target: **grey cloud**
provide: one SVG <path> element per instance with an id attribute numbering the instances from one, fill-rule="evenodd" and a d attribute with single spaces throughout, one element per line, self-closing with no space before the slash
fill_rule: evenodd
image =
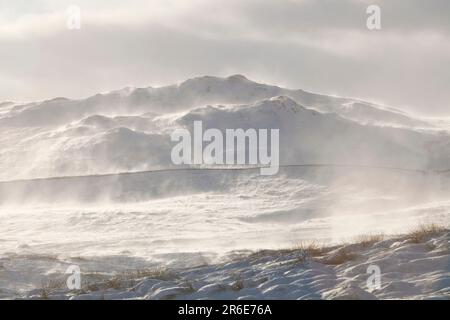
<path id="1" fill-rule="evenodd" d="M 436 8 L 419 0 L 405 1 L 376 1 L 383 7 L 383 30 L 372 33 L 365 29 L 365 1 L 304 0 L 300 1 L 221 1 L 210 2 L 205 8 L 199 7 L 173 23 L 163 24 L 151 21 L 139 23 L 101 23 L 88 20 L 80 31 L 72 32 L 62 29 L 57 32 L 14 38 L 0 38 L 0 56 L 0 100 L 23 100 L 47 98 L 58 96 L 81 97 L 130 85 L 139 86 L 168 84 L 203 74 L 222 75 L 241 73 L 253 79 L 319 92 L 372 99 L 429 115 L 448 113 L 450 71 L 447 67 L 450 62 L 449 22 L 442 17 L 449 4 L 445 1 L 434 0 L 443 8 Z M 345 46 L 355 49 L 358 54 L 348 54 Z M 429 40 L 427 32 L 440 38 Z M 315 45 L 314 41 L 323 42 L 326 46 Z M 303 40 L 297 43 L 290 38 Z"/>
<path id="2" fill-rule="evenodd" d="M 380 6 L 382 13 L 383 28 L 387 31 L 393 31 L 410 33 L 430 30 L 450 35 L 450 2 L 446 0 L 433 0 L 429 1 L 415 0 L 338 0 L 310 0 L 284 1 L 282 6 L 279 1 L 267 1 L 249 0 L 236 3 L 233 9 L 240 13 L 253 26 L 269 33 L 276 32 L 284 34 L 288 33 L 315 32 L 319 30 L 338 29 L 352 29 L 362 31 L 366 31 L 366 10 L 369 5 L 374 4 Z"/>

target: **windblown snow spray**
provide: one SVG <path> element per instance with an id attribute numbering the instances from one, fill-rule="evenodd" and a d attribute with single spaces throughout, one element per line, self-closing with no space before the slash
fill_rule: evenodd
<path id="1" fill-rule="evenodd" d="M 221 130 L 214 128 L 209 128 L 203 132 L 203 125 L 202 121 L 194 121 L 193 130 L 193 139 L 189 130 L 185 129 L 176 129 L 171 135 L 171 141 L 180 142 L 172 148 L 171 157 L 173 163 L 177 165 L 185 164 L 194 165 L 200 165 L 204 164 L 209 165 L 261 165 L 260 171 L 261 175 L 275 175 L 279 169 L 279 129 L 270 129 L 270 147 L 268 139 L 269 134 L 268 129 L 226 129 L 224 134 Z M 204 142 L 208 143 L 204 148 Z"/>

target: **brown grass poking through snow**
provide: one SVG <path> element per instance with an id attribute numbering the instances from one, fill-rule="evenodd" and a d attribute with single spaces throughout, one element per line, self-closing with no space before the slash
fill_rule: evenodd
<path id="1" fill-rule="evenodd" d="M 364 249 L 369 247 L 388 238 L 393 238 L 393 236 L 387 236 L 381 233 L 376 233 L 357 236 L 351 242 L 346 244 L 344 242 L 339 248 L 336 246 L 327 246 L 314 241 L 310 242 L 301 242 L 291 249 L 293 251 L 300 250 L 304 253 L 306 257 L 316 258 L 315 260 L 328 265 L 340 265 L 353 260 L 357 258 L 357 254 L 351 251 L 350 247 L 355 244 Z M 449 230 L 447 227 L 435 224 L 428 224 L 426 225 L 421 225 L 407 234 L 399 236 L 399 239 L 407 239 L 414 243 L 420 243 L 425 241 L 428 237 L 437 235 L 441 233 Z"/>
<path id="2" fill-rule="evenodd" d="M 331 254 L 325 258 L 321 260 L 322 263 L 330 265 L 340 265 L 353 260 L 355 259 L 356 255 L 352 253 L 346 248 L 345 247 L 338 250 L 338 251 L 333 254 Z"/>
<path id="3" fill-rule="evenodd" d="M 447 230 L 448 229 L 443 226 L 442 226 L 435 224 L 423 224 L 418 227 L 407 234 L 407 238 L 413 243 L 420 243 L 424 241 L 427 237 L 439 234 Z"/>
<path id="4" fill-rule="evenodd" d="M 297 244 L 294 248 L 294 250 L 300 250 L 305 253 L 306 256 L 311 257 L 316 257 L 321 256 L 330 251 L 332 249 L 328 247 L 315 241 L 311 242 L 301 242 Z"/>
<path id="5" fill-rule="evenodd" d="M 49 291 L 47 289 L 43 288 L 42 290 L 41 288 L 41 292 L 39 298 L 41 300 L 48 300 L 49 298 Z"/>
<path id="6" fill-rule="evenodd" d="M 153 269 L 142 269 L 119 272 L 113 275 L 108 275 L 92 273 L 84 277 L 90 279 L 84 281 L 82 291 L 87 292 L 103 291 L 111 289 L 118 290 L 128 287 L 132 287 L 140 281 L 140 280 L 149 278 L 167 281 L 176 279 L 178 276 L 169 270 L 164 268 L 157 268 Z"/>
<path id="7" fill-rule="evenodd" d="M 164 268 L 160 267 L 162 268 L 149 269 L 137 270 L 128 274 L 129 278 L 152 278 L 161 280 L 168 281 L 172 280 L 178 277 L 175 273 L 168 269 Z"/>
<path id="8" fill-rule="evenodd" d="M 364 248 L 368 247 L 376 243 L 384 240 L 385 239 L 385 235 L 380 233 L 381 234 L 375 234 L 361 235 L 356 237 L 352 242 L 360 245 Z"/>
<path id="9" fill-rule="evenodd" d="M 239 291 L 245 288 L 243 280 L 237 280 L 231 284 L 231 289 L 235 291 Z"/>
<path id="10" fill-rule="evenodd" d="M 49 299 L 49 295 L 54 291 L 58 290 L 63 289 L 66 287 L 66 283 L 64 279 L 58 279 L 56 280 L 50 280 L 44 284 L 42 284 L 40 291 L 40 295 L 39 299 L 44 300 L 45 300 Z"/>

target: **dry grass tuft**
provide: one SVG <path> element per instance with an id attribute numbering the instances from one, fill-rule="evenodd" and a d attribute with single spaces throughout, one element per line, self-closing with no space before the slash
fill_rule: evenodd
<path id="1" fill-rule="evenodd" d="M 165 268 L 157 268 L 153 269 L 147 269 L 137 270 L 128 274 L 129 277 L 134 278 L 151 278 L 166 281 L 172 280 L 178 277 L 177 276 L 177 275 L 171 271 Z"/>
<path id="2" fill-rule="evenodd" d="M 291 253 L 295 250 L 291 249 L 273 249 L 275 250 L 269 249 L 262 249 L 251 253 L 247 255 L 244 254 L 240 257 L 235 257 L 235 260 L 239 261 L 240 260 L 244 258 L 248 257 L 251 259 L 259 259 L 269 257 L 274 258 L 282 256 Z"/>
<path id="3" fill-rule="evenodd" d="M 240 279 L 235 281 L 234 281 L 231 286 L 231 289 L 235 291 L 239 291 L 243 289 L 244 287 L 244 282 Z"/>
<path id="4" fill-rule="evenodd" d="M 381 234 L 370 234 L 357 236 L 354 240 L 353 243 L 361 245 L 364 248 L 368 247 L 378 242 L 385 240 L 385 235 L 380 233 Z"/>
<path id="5" fill-rule="evenodd" d="M 42 287 L 41 292 L 39 299 L 44 300 L 49 300 L 49 293 L 47 289 L 43 288 Z"/>
<path id="6" fill-rule="evenodd" d="M 356 255 L 352 253 L 346 248 L 340 248 L 336 253 L 332 254 L 324 259 L 322 259 L 322 262 L 329 265 L 340 265 L 353 260 L 355 259 Z"/>
<path id="7" fill-rule="evenodd" d="M 105 291 L 109 289 L 118 290 L 134 286 L 137 283 L 144 278 L 149 278 L 156 279 L 164 281 L 168 281 L 177 278 L 177 275 L 173 273 L 169 270 L 164 268 L 157 268 L 155 269 L 146 269 L 127 271 L 116 274 L 112 276 L 108 276 L 100 274 L 93 273 L 89 274 L 90 281 L 85 281 L 83 287 L 82 291 L 86 292 Z"/>
<path id="8" fill-rule="evenodd" d="M 299 250 L 303 252 L 307 257 L 316 257 L 321 256 L 330 251 L 332 249 L 328 247 L 315 241 L 311 242 L 301 242 L 295 246 L 294 250 Z"/>
<path id="9" fill-rule="evenodd" d="M 54 280 L 50 280 L 41 286 L 40 293 L 40 297 L 38 297 L 42 300 L 48 300 L 51 293 L 55 291 L 63 289 L 66 287 L 66 283 L 64 279 L 58 279 Z"/>
<path id="10" fill-rule="evenodd" d="M 442 226 L 435 224 L 426 224 L 428 225 L 423 224 L 418 227 L 407 234 L 407 238 L 413 243 L 421 243 L 427 238 L 431 236 L 436 235 L 443 232 L 447 230 L 448 229 L 443 226 Z"/>
<path id="11" fill-rule="evenodd" d="M 119 290 L 125 287 L 127 287 L 128 283 L 130 282 L 129 279 L 124 276 L 120 275 L 117 275 L 107 280 L 103 283 L 103 290 L 113 289 L 115 290 Z"/>

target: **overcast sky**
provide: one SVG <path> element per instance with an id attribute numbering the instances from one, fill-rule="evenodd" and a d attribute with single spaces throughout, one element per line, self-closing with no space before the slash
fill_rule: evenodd
<path id="1" fill-rule="evenodd" d="M 175 83 L 198 75 L 212 75 L 223 76 L 240 73 L 253 80 L 317 92 L 368 99 L 428 115 L 450 115 L 450 1 L 446 0 L 291 0 L 37 0 L 0 0 L 0 101 L 13 100 L 18 101 L 37 100 L 59 96 L 77 98 L 128 86 L 154 86 Z M 382 30 L 370 31 L 366 28 L 366 9 L 371 3 L 381 6 Z M 69 30 L 66 26 L 66 8 L 72 4 L 78 5 L 82 11 L 82 25 L 80 30 Z"/>

